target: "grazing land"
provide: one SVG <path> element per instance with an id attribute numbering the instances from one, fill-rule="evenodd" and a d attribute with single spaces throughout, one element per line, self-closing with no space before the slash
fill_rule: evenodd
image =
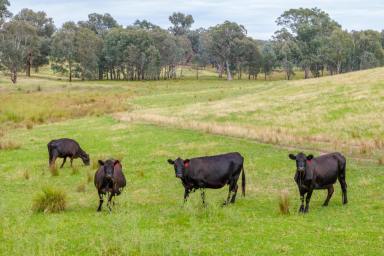
<path id="1" fill-rule="evenodd" d="M 199 81 L 190 79 L 146 82 L 108 81 L 67 82 L 49 74 L 36 75 L 29 79 L 21 78 L 16 86 L 9 85 L 6 77 L 0 77 L 0 255 L 33 255 L 244 255 L 330 255 L 378 255 L 384 250 L 384 157 L 384 102 L 384 68 L 370 70 L 316 79 L 289 81 L 237 80 L 230 82 L 215 79 L 208 74 Z M 207 208 L 202 207 L 199 191 L 193 193 L 187 203 L 183 204 L 183 188 L 166 159 L 217 154 L 239 150 L 245 158 L 245 171 L 247 180 L 246 197 L 238 196 L 237 204 L 221 207 L 228 189 L 207 190 Z M 334 194 L 327 208 L 321 206 L 326 196 L 326 191 L 315 191 L 312 197 L 309 215 L 298 215 L 299 197 L 294 180 L 295 164 L 286 156 L 301 149 L 318 155 L 323 152 L 338 150 L 347 156 L 348 205 L 342 207 L 340 185 L 336 184 Z M 101 213 L 95 212 L 99 201 L 92 180 L 99 160 L 109 157 L 121 158 L 128 185 L 117 199 L 111 214 L 105 207 Z M 68 163 L 53 177 L 48 168 L 47 144 L 52 138 L 69 137 L 77 140 L 91 157 L 91 166 L 83 166 L 81 160 L 75 160 L 73 169 Z M 36 213 L 32 211 L 33 200 L 46 187 L 53 187 L 64 191 L 67 197 L 67 209 L 60 213 Z M 279 198 L 283 194 L 288 196 L 290 215 L 282 215 L 279 211 Z"/>

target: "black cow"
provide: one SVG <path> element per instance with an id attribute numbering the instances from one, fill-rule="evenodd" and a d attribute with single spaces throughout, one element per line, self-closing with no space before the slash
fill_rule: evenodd
<path id="1" fill-rule="evenodd" d="M 347 185 L 345 180 L 346 170 L 346 158 L 341 154 L 337 152 L 334 153 L 326 154 L 315 158 L 311 155 L 306 156 L 303 152 L 296 155 L 289 154 L 289 158 L 296 161 L 297 170 L 294 179 L 298 186 L 301 200 L 301 205 L 298 212 L 308 212 L 311 196 L 314 189 L 328 189 L 328 194 L 323 206 L 327 206 L 334 191 L 333 185 L 336 181 L 338 179 L 340 183 L 342 191 L 342 200 L 343 204 L 347 204 Z M 304 196 L 306 194 L 306 205 L 304 209 Z"/>
<path id="2" fill-rule="evenodd" d="M 120 161 L 112 159 L 105 160 L 107 161 L 98 160 L 100 166 L 95 174 L 94 181 L 95 186 L 98 192 L 99 198 L 99 205 L 97 211 L 101 211 L 101 209 L 103 202 L 103 195 L 107 194 L 108 200 L 107 207 L 111 210 L 110 204 L 112 199 L 115 195 L 120 195 L 123 189 L 126 185 L 126 180 L 122 168 Z"/>
<path id="3" fill-rule="evenodd" d="M 64 158 L 60 168 L 62 168 L 66 161 L 66 158 L 69 157 L 71 166 L 72 168 L 72 165 L 73 159 L 77 158 L 81 158 L 83 162 L 85 165 L 89 165 L 90 163 L 89 155 L 83 150 L 81 148 L 78 143 L 74 140 L 66 138 L 65 138 L 54 140 L 50 141 L 47 145 L 49 154 L 49 164 L 52 168 L 57 158 Z"/>
<path id="4" fill-rule="evenodd" d="M 228 204 L 232 191 L 233 193 L 230 203 L 234 203 L 235 201 L 238 187 L 237 182 L 242 170 L 242 193 L 245 197 L 245 175 L 243 167 L 243 163 L 244 159 L 240 153 L 234 152 L 236 153 L 230 153 L 219 155 L 194 158 L 184 160 L 180 158 L 173 160 L 169 159 L 168 163 L 174 166 L 176 178 L 180 178 L 185 189 L 184 198 L 184 202 L 186 202 L 190 192 L 201 188 L 201 195 L 204 206 L 205 204 L 205 188 L 209 188 L 216 189 L 221 188 L 227 184 L 229 185 L 229 191 L 227 199 L 224 204 Z"/>

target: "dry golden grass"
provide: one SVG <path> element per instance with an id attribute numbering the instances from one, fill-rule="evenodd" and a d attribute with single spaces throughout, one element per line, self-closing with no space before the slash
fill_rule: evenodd
<path id="1" fill-rule="evenodd" d="M 282 190 L 284 191 L 280 191 L 279 198 L 279 210 L 281 214 L 286 215 L 290 214 L 289 206 L 290 206 L 289 198 L 289 194 L 288 190 Z"/>
<path id="2" fill-rule="evenodd" d="M 80 193 L 81 192 L 85 192 L 86 190 L 86 184 L 84 183 L 82 183 L 78 185 L 76 189 L 76 191 Z"/>
<path id="3" fill-rule="evenodd" d="M 30 179 L 30 175 L 28 170 L 24 170 L 23 175 L 24 179 L 29 180 Z"/>
<path id="4" fill-rule="evenodd" d="M 88 171 L 87 174 L 87 183 L 91 183 L 92 182 L 94 177 L 92 173 L 90 172 L 92 171 Z"/>
<path id="5" fill-rule="evenodd" d="M 49 170 L 52 176 L 58 176 L 59 174 L 59 172 L 57 167 L 55 164 L 51 166 L 50 165 Z"/>
<path id="6" fill-rule="evenodd" d="M 12 140 L 7 140 L 3 139 L 1 140 L 0 141 L 0 150 L 12 150 L 19 149 L 21 146 L 21 144 Z"/>

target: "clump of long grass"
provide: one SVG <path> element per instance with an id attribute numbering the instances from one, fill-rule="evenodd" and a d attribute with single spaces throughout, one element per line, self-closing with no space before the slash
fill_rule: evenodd
<path id="1" fill-rule="evenodd" d="M 63 211 L 65 210 L 67 204 L 65 192 L 59 189 L 54 188 L 50 187 L 44 187 L 41 193 L 40 193 L 34 198 L 33 203 L 32 210 L 35 212 L 53 213 Z"/>
<path id="2" fill-rule="evenodd" d="M 30 121 L 26 123 L 26 127 L 29 131 L 30 130 L 33 128 L 33 123 L 34 122 Z"/>
<path id="3" fill-rule="evenodd" d="M 71 170 L 72 168 L 71 174 L 73 175 L 77 175 L 79 172 L 79 168 L 76 166 L 72 166 Z"/>
<path id="4" fill-rule="evenodd" d="M 280 213 L 284 215 L 288 215 L 290 214 L 289 207 L 289 195 L 288 191 L 284 190 L 280 192 L 279 197 L 279 209 Z"/>
<path id="5" fill-rule="evenodd" d="M 92 182 L 93 178 L 93 176 L 91 172 L 89 170 L 87 173 L 87 183 L 88 183 Z"/>
<path id="6" fill-rule="evenodd" d="M 27 180 L 31 179 L 30 178 L 30 175 L 28 170 L 24 170 L 23 175 L 23 177 Z"/>
<path id="7" fill-rule="evenodd" d="M 1 140 L 0 143 L 0 150 L 12 150 L 19 149 L 21 146 L 21 144 L 17 142 L 10 140 Z"/>
<path id="8" fill-rule="evenodd" d="M 85 192 L 86 190 L 86 184 L 84 183 L 82 183 L 78 185 L 76 189 L 76 191 L 80 193 L 81 192 Z"/>
<path id="9" fill-rule="evenodd" d="M 52 176 L 58 176 L 59 174 L 58 170 L 55 164 L 53 164 L 53 165 L 49 167 L 49 170 Z"/>
<path id="10" fill-rule="evenodd" d="M 378 164 L 380 165 L 384 165 L 384 156 L 382 156 L 378 158 Z"/>

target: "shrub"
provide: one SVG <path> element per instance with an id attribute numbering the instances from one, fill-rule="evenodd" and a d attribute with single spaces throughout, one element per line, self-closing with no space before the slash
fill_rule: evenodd
<path id="1" fill-rule="evenodd" d="M 281 191 L 279 195 L 279 209 L 281 214 L 286 215 L 290 214 L 289 209 L 289 196 L 288 191 L 284 190 L 285 191 Z"/>
<path id="2" fill-rule="evenodd" d="M 42 189 L 42 193 L 38 194 L 34 199 L 32 209 L 35 212 L 53 213 L 57 212 L 64 211 L 66 207 L 66 197 L 65 192 L 58 189 L 53 188 L 49 187 L 46 187 Z"/>

